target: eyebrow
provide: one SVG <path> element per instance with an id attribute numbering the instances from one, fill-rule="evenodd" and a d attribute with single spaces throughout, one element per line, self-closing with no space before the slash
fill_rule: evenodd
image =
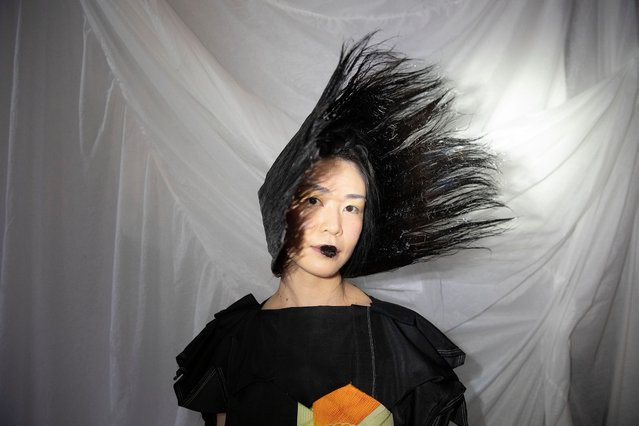
<path id="1" fill-rule="evenodd" d="M 318 184 L 311 184 L 312 189 L 322 193 L 328 193 L 332 192 L 329 189 Z M 346 194 L 345 197 L 347 199 L 357 199 L 366 200 L 366 197 L 362 195 L 358 194 Z"/>

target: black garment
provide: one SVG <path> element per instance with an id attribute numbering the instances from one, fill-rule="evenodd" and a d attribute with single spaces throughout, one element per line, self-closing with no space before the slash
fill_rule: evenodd
<path id="1" fill-rule="evenodd" d="M 261 310 L 261 306 L 252 295 L 247 295 L 224 311 L 219 312 L 194 341 L 200 348 L 194 352 L 207 351 L 206 357 L 208 365 L 205 374 L 188 371 L 189 358 L 194 356 L 188 348 L 177 358 L 183 374 L 175 385 L 181 405 L 201 411 L 205 419 L 211 419 L 214 425 L 215 413 L 227 412 L 226 425 L 296 425 L 298 402 L 308 407 L 321 397 L 349 383 L 377 400 L 392 412 L 394 425 L 448 425 L 449 420 L 463 426 L 467 425 L 463 386 L 452 369 L 463 363 L 465 354 L 433 325 L 412 310 L 390 303 L 374 299 L 370 307 L 354 305 L 345 307 L 327 306 Z M 184 401 L 184 391 L 179 383 L 184 380 L 205 395 L 196 406 Z"/>

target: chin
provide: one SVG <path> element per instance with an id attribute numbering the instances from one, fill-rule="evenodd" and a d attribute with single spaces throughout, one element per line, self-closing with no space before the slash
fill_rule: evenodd
<path id="1" fill-rule="evenodd" d="M 322 272 L 314 274 L 316 276 L 320 278 L 324 278 L 328 279 L 329 278 L 333 278 L 340 275 L 340 270 L 336 270 L 338 271 L 326 272 L 328 273 L 322 273 Z"/>
<path id="2" fill-rule="evenodd" d="M 301 267 L 301 269 L 314 276 L 321 278 L 332 278 L 340 274 L 340 269 L 342 268 L 337 269 L 333 268 L 327 268 L 315 267 L 317 268 L 309 267 Z"/>
<path id="3" fill-rule="evenodd" d="M 295 262 L 297 267 L 309 274 L 319 278 L 332 278 L 340 274 L 341 267 L 343 266 L 343 262 L 331 260 L 321 260 L 311 261 L 306 259 L 301 261 Z"/>

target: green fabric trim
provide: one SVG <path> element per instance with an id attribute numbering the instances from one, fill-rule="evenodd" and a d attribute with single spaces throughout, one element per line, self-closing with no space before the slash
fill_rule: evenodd
<path id="1" fill-rule="evenodd" d="M 298 403 L 297 418 L 297 426 L 314 426 L 313 414 L 312 410 L 308 408 L 302 404 Z"/>
<path id="2" fill-rule="evenodd" d="M 393 426 L 393 420 L 392 413 L 381 404 L 358 425 L 360 426 Z"/>

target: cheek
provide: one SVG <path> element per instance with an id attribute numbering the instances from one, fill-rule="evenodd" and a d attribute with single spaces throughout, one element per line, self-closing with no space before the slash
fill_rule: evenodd
<path id="1" fill-rule="evenodd" d="M 363 221 L 358 218 L 349 222 L 348 225 L 344 227 L 344 236 L 346 240 L 348 240 L 349 244 L 354 247 L 357 243 L 359 239 L 362 229 L 363 225 Z"/>
<path id="2" fill-rule="evenodd" d="M 303 239 L 305 239 L 311 234 L 314 232 L 317 226 L 316 221 L 312 215 L 308 215 L 308 216 L 304 218 L 303 222 L 301 222 L 299 229 L 301 233 Z"/>

